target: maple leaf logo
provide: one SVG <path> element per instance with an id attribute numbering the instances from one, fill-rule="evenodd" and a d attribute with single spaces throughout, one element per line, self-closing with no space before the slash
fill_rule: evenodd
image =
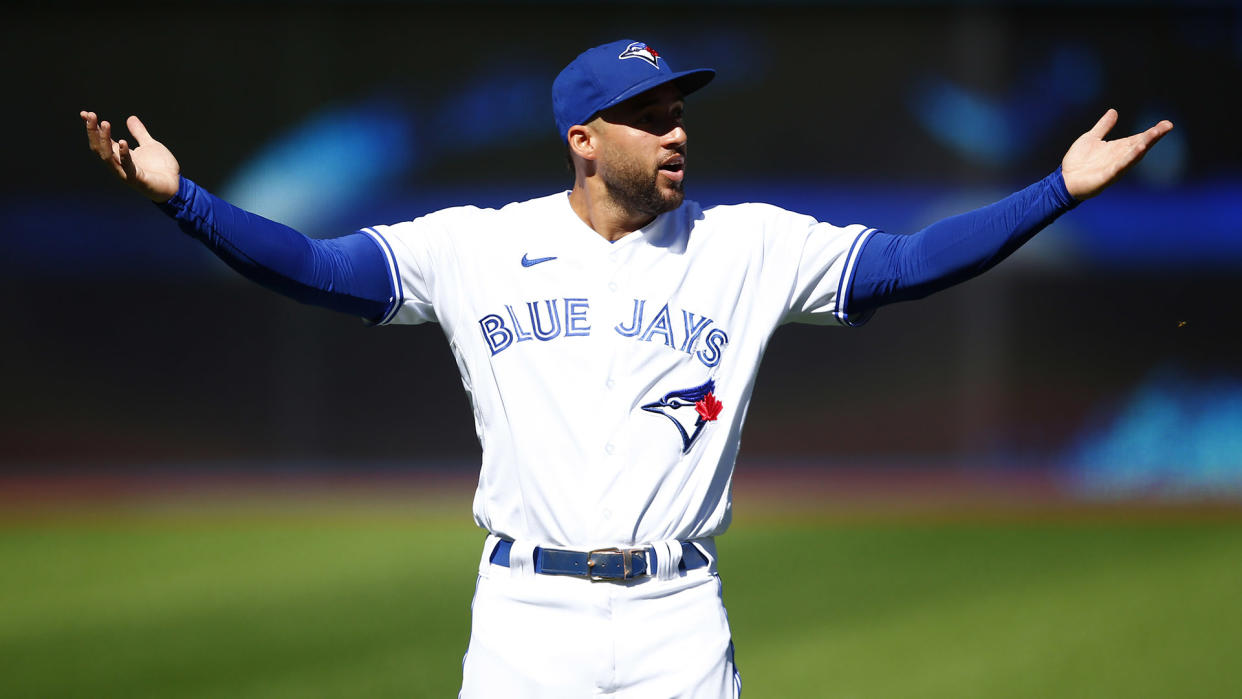
<path id="1" fill-rule="evenodd" d="M 709 392 L 701 399 L 695 403 L 696 410 L 703 421 L 715 421 L 720 413 L 723 407 L 722 403 L 715 397 L 713 393 Z"/>

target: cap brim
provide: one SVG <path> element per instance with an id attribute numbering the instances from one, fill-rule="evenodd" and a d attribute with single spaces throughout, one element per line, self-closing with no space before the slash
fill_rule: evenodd
<path id="1" fill-rule="evenodd" d="M 648 80 L 636 84 L 599 108 L 596 112 L 586 117 L 581 123 L 586 123 L 603 111 L 651 89 L 670 82 L 674 82 L 684 97 L 706 85 L 715 77 L 715 69 L 694 69 L 679 72 L 668 75 L 658 75 Z"/>

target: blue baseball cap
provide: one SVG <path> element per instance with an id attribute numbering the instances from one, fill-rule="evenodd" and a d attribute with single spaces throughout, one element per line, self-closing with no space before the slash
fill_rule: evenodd
<path id="1" fill-rule="evenodd" d="M 711 69 L 697 69 L 675 73 L 660 52 L 642 42 L 625 38 L 584 51 L 559 73 L 553 83 L 552 92 L 554 116 L 561 140 L 567 140 L 568 128 L 588 121 L 599 112 L 664 83 L 674 82 L 685 96 L 702 87 L 714 79 L 715 71 Z"/>

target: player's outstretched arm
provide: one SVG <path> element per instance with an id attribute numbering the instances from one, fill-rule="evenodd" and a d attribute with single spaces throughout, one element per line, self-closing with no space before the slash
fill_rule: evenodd
<path id="1" fill-rule="evenodd" d="M 109 122 L 99 120 L 94 112 L 79 113 L 86 127 L 89 146 L 118 178 L 156 203 L 184 232 L 203 243 L 226 263 L 251 280 L 298 301 L 381 322 L 401 300 L 396 298 L 386 257 L 371 236 L 360 233 L 329 239 L 312 239 L 287 226 L 240 209 L 215 196 L 180 174 L 179 164 L 164 145 L 152 139 L 139 118 L 131 116 L 126 124 L 141 146 L 131 151 L 126 140 L 113 141 Z"/>
<path id="2" fill-rule="evenodd" d="M 127 139 L 113 140 L 111 132 L 111 124 L 107 121 L 100 121 L 95 112 L 81 111 L 80 117 L 84 123 L 89 147 L 118 178 L 148 198 L 158 203 L 167 201 L 178 192 L 180 172 L 179 164 L 168 148 L 151 137 L 145 126 L 137 116 L 130 116 L 127 121 L 127 127 L 139 146 L 131 149 Z"/>
<path id="3" fill-rule="evenodd" d="M 1127 170 L 1141 160 L 1148 150 L 1174 127 L 1169 120 L 1163 120 L 1143 132 L 1111 141 L 1104 141 L 1105 137 L 1118 122 L 1118 112 L 1110 108 L 1091 129 L 1073 142 L 1062 162 L 1062 171 L 1067 189 L 1071 196 L 1080 201 L 1093 197 L 1115 181 Z"/>
<path id="4" fill-rule="evenodd" d="M 842 302 L 846 314 L 859 315 L 889 303 L 920 298 L 980 274 L 998 263 L 1062 214 L 1113 183 L 1173 127 L 1169 121 L 1162 121 L 1142 133 L 1112 141 L 1103 140 L 1117 122 L 1117 111 L 1109 109 L 1091 130 L 1077 138 L 1066 154 L 1060 168 L 1042 180 L 998 202 L 967 213 L 941 220 L 912 235 L 872 234 L 860 253 L 848 294 Z"/>

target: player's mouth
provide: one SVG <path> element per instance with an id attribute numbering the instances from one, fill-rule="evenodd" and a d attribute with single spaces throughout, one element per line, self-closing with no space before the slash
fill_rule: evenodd
<path id="1" fill-rule="evenodd" d="M 685 157 L 681 155 L 676 155 L 669 158 L 659 165 L 659 171 L 671 180 L 677 182 L 681 182 L 684 176 L 685 164 Z"/>

